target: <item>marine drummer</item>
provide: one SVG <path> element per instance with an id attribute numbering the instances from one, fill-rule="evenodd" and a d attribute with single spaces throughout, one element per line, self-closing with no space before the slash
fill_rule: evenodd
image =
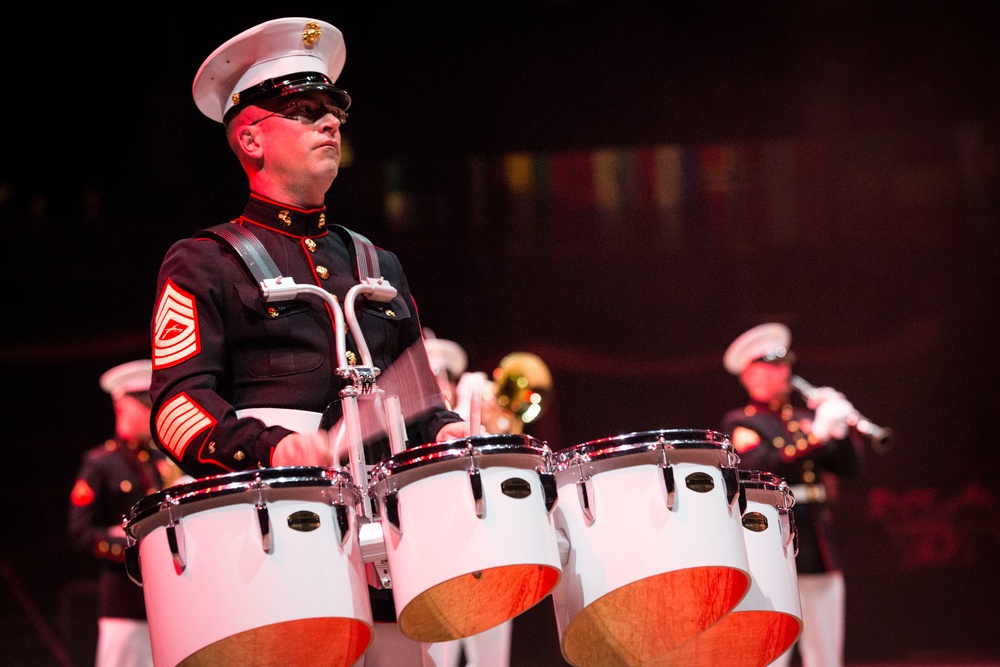
<path id="1" fill-rule="evenodd" d="M 373 268 L 398 291 L 389 303 L 360 299 L 357 316 L 374 366 L 395 384 L 389 392 L 399 396 L 408 447 L 467 436 L 469 425 L 445 406 L 425 353 L 416 306 L 401 264 L 393 252 L 371 248 L 378 266 L 365 261 L 366 239 L 337 225 L 325 205 L 325 196 L 339 172 L 351 96 L 335 85 L 346 61 L 343 33 L 326 21 L 306 18 L 281 18 L 253 27 L 227 41 L 206 59 L 193 80 L 193 99 L 203 115 L 222 125 L 227 141 L 249 181 L 249 199 L 230 224 L 252 231 L 281 274 L 298 284 L 319 286 L 343 304 L 348 290 Z M 358 341 L 336 329 L 330 306 L 314 299 L 269 304 L 239 252 L 211 234 L 200 233 L 176 242 L 167 252 L 160 269 L 152 324 L 152 423 L 155 442 L 186 471 L 197 477 L 262 467 L 302 465 L 327 467 L 333 464 L 329 434 L 320 423 L 340 427 L 339 396 L 347 382 L 338 373 L 337 336 L 346 335 L 347 358 L 354 364 L 361 355 Z M 375 621 L 394 621 L 391 607 L 382 614 L 374 603 Z M 366 659 L 368 665 L 376 664 L 380 631 Z M 388 453 L 384 450 L 367 452 L 369 466 Z M 397 657 L 392 664 L 408 664 Z"/>

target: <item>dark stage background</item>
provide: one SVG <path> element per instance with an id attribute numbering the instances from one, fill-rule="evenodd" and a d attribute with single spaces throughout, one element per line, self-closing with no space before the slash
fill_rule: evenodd
<path id="1" fill-rule="evenodd" d="M 92 642 L 94 564 L 65 545 L 65 511 L 80 455 L 112 433 L 111 403 L 97 386 L 97 375 L 115 363 L 146 355 L 157 264 L 171 241 L 239 214 L 247 189 L 219 126 L 199 115 L 190 97 L 190 83 L 200 63 L 219 43 L 258 22 L 283 15 L 317 16 L 343 29 L 349 53 L 340 83 L 355 98 L 345 133 L 351 156 L 327 199 L 335 221 L 355 228 L 402 257 L 425 325 L 467 348 L 471 369 L 488 371 L 510 350 L 536 351 L 554 371 L 554 390 L 535 432 L 556 449 L 601 437 L 660 428 L 712 428 L 744 395 L 720 363 L 733 337 L 758 322 L 780 320 L 792 326 L 800 376 L 842 390 L 859 410 L 897 434 L 887 452 L 869 451 L 864 476 L 844 483 L 838 516 L 848 584 L 847 657 L 849 662 L 1000 661 L 996 616 L 1000 546 L 1000 486 L 992 456 L 1000 412 L 997 341 L 1000 150 L 998 12 L 990 2 L 608 3 L 551 0 L 449 7 L 379 2 L 226 5 L 131 12 L 30 7 L 0 29 L 5 74 L 0 182 L 0 243 L 8 273 L 3 341 L 3 461 L 3 654 L 24 665 L 88 664 Z M 559 664 L 547 602 L 518 621 L 514 655 L 516 664 Z"/>

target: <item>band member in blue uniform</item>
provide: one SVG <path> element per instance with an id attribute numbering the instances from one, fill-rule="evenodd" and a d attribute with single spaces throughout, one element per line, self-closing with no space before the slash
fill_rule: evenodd
<path id="1" fill-rule="evenodd" d="M 339 396 L 347 381 L 338 373 L 337 337 L 345 335 L 349 361 L 364 359 L 358 341 L 338 330 L 331 303 L 313 297 L 277 303 L 265 301 L 257 278 L 237 250 L 208 233 L 177 241 L 167 252 L 160 269 L 152 328 L 153 370 L 153 434 L 160 448 L 196 477 L 269 466 L 332 466 L 331 432 L 340 432 Z M 240 226 L 252 232 L 279 272 L 299 285 L 317 286 L 344 303 L 348 290 L 359 283 L 360 261 L 371 270 L 366 254 L 359 259 L 357 237 L 337 225 L 325 205 L 325 195 L 339 173 L 343 130 L 352 98 L 334 85 L 346 61 L 343 33 L 326 21 L 294 17 L 267 21 L 228 40 L 206 59 L 194 78 L 193 97 L 201 113 L 222 125 L 229 144 L 249 180 L 250 197 L 241 214 L 224 227 Z M 416 306 L 397 255 L 376 248 L 378 273 L 398 291 L 389 303 L 360 298 L 357 314 L 372 364 L 395 385 L 387 392 L 399 395 L 408 446 L 468 436 L 468 423 L 445 407 L 424 350 Z M 369 467 L 390 452 L 384 446 L 366 452 Z M 381 633 L 376 631 L 376 642 L 365 659 L 374 665 Z M 372 599 L 376 621 L 385 619 Z"/>
<path id="2" fill-rule="evenodd" d="M 836 493 L 838 477 L 854 476 L 860 472 L 862 438 L 849 422 L 856 410 L 842 394 L 828 387 L 816 390 L 807 400 L 807 407 L 792 406 L 792 356 L 790 329 L 781 323 L 768 323 L 754 327 L 741 335 L 727 348 L 723 360 L 726 370 L 739 378 L 751 401 L 745 406 L 726 413 L 719 430 L 730 434 L 740 458 L 740 468 L 765 471 L 785 478 L 795 497 L 794 513 L 799 545 L 796 563 L 804 629 L 797 645 L 804 667 L 840 667 L 843 663 L 845 586 L 832 529 L 831 504 Z M 773 664 L 788 665 L 792 656 L 792 648 Z"/>
<path id="3" fill-rule="evenodd" d="M 150 432 L 150 403 L 149 394 L 151 363 L 147 358 L 118 365 L 104 373 L 100 379 L 100 387 L 111 396 L 115 415 L 115 436 L 84 454 L 70 498 L 68 525 L 70 543 L 76 548 L 94 553 L 101 565 L 98 577 L 98 644 L 95 665 L 99 667 L 137 667 L 153 665 L 143 591 L 128 578 L 124 562 L 125 533 L 122 519 L 140 499 L 170 485 L 181 473 L 152 443 Z"/>

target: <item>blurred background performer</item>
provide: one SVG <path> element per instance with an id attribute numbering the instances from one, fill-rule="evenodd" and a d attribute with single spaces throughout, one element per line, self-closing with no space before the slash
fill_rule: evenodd
<path id="1" fill-rule="evenodd" d="M 468 358 L 464 349 L 453 341 L 437 338 L 425 328 L 425 344 L 432 367 L 448 402 L 466 421 L 470 420 L 473 395 L 478 390 L 482 392 L 481 417 L 482 429 L 488 434 L 522 434 L 526 423 L 534 423 L 541 413 L 544 394 L 551 389 L 552 381 L 548 366 L 536 355 L 525 352 L 514 352 L 504 357 L 490 378 L 483 372 L 466 372 Z M 511 619 L 487 631 L 458 640 L 425 645 L 425 667 L 509 667 L 513 624 Z"/>
<path id="2" fill-rule="evenodd" d="M 150 398 L 151 360 L 131 361 L 110 369 L 102 375 L 99 382 L 102 389 L 111 396 L 115 419 L 115 436 L 85 453 L 71 494 L 68 521 L 70 543 L 76 548 L 91 551 L 101 562 L 98 580 L 98 639 L 95 667 L 134 667 L 152 665 L 150 639 L 142 589 L 129 579 L 124 562 L 125 533 L 123 527 L 123 518 L 135 503 L 144 497 L 178 481 L 182 472 L 154 447 L 150 432 Z"/>
<path id="3" fill-rule="evenodd" d="M 839 667 L 843 664 L 845 587 L 832 529 L 831 504 L 835 501 L 838 477 L 856 476 L 861 470 L 861 436 L 847 423 L 856 410 L 842 394 L 826 386 L 810 393 L 806 407 L 792 406 L 792 355 L 790 330 L 783 324 L 767 322 L 745 332 L 730 344 L 723 357 L 724 368 L 739 379 L 751 402 L 725 414 L 720 430 L 730 434 L 740 457 L 740 468 L 765 471 L 783 477 L 792 489 L 799 548 L 796 560 L 804 629 L 796 645 L 804 667 Z M 790 665 L 794 647 L 772 664 Z"/>

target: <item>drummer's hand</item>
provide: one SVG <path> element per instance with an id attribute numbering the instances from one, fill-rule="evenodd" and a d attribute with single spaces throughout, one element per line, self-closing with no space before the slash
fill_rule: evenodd
<path id="1" fill-rule="evenodd" d="M 331 446 L 329 434 L 323 430 L 308 434 L 293 433 L 286 436 L 279 441 L 272 452 L 271 461 L 271 466 L 275 467 L 294 466 L 308 466 L 331 467 L 332 463 Z"/>
<path id="2" fill-rule="evenodd" d="M 435 438 L 436 442 L 442 442 L 448 440 L 464 438 L 470 436 L 470 423 L 466 421 L 461 421 L 457 422 L 452 422 L 447 424 L 438 431 Z"/>

